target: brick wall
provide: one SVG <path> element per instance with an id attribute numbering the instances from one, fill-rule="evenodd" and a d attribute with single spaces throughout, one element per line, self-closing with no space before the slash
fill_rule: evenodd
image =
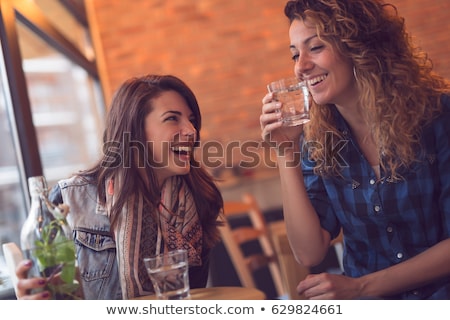
<path id="1" fill-rule="evenodd" d="M 407 28 L 417 44 L 421 46 L 427 52 L 433 61 L 436 72 L 450 79 L 450 29 L 450 0 L 431 0 L 426 2 L 418 0 L 392 0 L 392 3 L 396 4 L 399 12 L 405 19 Z"/>
<path id="2" fill-rule="evenodd" d="M 120 83 L 127 77 L 149 73 L 170 73 L 184 79 L 197 95 L 204 119 L 202 140 L 217 140 L 222 142 L 260 140 L 259 117 L 262 97 L 266 91 L 265 85 L 269 80 L 292 73 L 292 65 L 288 48 L 288 25 L 283 14 L 284 0 L 136 0 L 130 1 L 114 0 L 86 0 L 87 7 L 94 38 L 107 102 Z M 392 0 L 398 7 L 400 13 L 406 17 L 407 25 L 419 44 L 428 51 L 438 72 L 450 78 L 449 50 L 450 44 L 448 32 L 450 17 L 450 0 L 431 0 L 427 2 L 407 0 Z"/>

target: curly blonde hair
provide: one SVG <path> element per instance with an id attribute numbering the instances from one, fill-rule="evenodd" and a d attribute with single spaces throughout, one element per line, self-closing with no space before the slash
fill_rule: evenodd
<path id="1" fill-rule="evenodd" d="M 405 28 L 404 18 L 400 17 L 394 5 L 377 0 L 294 0 L 286 2 L 285 13 L 291 24 L 294 19 L 307 20 L 315 25 L 319 37 L 330 45 L 339 54 L 352 60 L 354 67 L 354 73 L 360 94 L 359 105 L 365 108 L 366 121 L 369 125 L 374 139 L 378 143 L 381 167 L 388 171 L 393 179 L 399 179 L 398 168 L 411 164 L 416 158 L 415 150 L 419 143 L 421 128 L 435 117 L 441 109 L 440 95 L 449 91 L 449 81 L 433 72 L 433 65 L 427 54 L 413 44 L 412 40 Z M 315 173 L 323 175 L 339 175 L 340 169 L 337 163 L 329 161 L 326 156 L 332 154 L 332 140 L 343 139 L 334 125 L 330 105 L 313 104 L 311 111 L 311 120 L 305 128 L 305 141 L 314 141 L 324 147 L 313 150 L 312 159 L 316 161 Z M 325 132 L 331 132 L 334 139 L 327 139 Z"/>

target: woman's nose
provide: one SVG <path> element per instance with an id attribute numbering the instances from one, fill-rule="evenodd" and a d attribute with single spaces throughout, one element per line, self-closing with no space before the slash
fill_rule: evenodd
<path id="1" fill-rule="evenodd" d="M 314 65 L 310 58 L 305 54 L 301 55 L 300 55 L 295 65 L 295 70 L 296 74 L 300 74 L 300 75 L 305 73 L 312 69 Z"/>
<path id="2" fill-rule="evenodd" d="M 187 137 L 188 137 L 195 140 L 195 136 L 196 130 L 193 124 L 189 121 L 188 122 L 184 124 L 181 130 L 181 135 Z"/>

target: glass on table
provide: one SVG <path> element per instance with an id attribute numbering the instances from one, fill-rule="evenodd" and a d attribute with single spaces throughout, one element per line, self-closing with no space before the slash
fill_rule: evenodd
<path id="1" fill-rule="evenodd" d="M 188 271 L 188 258 L 187 251 L 180 249 L 163 253 L 150 257 L 145 257 L 144 262 L 147 272 L 152 282 L 156 296 L 161 300 L 175 300 L 190 299 L 190 289 Z"/>

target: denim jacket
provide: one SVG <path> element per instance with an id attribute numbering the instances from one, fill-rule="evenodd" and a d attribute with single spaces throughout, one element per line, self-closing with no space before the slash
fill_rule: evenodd
<path id="1" fill-rule="evenodd" d="M 70 206 L 70 212 L 67 219 L 73 230 L 73 234 L 76 247 L 77 258 L 84 295 L 86 300 L 109 300 L 122 299 L 122 295 L 116 255 L 116 244 L 110 226 L 110 222 L 106 214 L 105 208 L 99 203 L 96 185 L 88 182 L 85 178 L 75 176 L 61 181 L 50 191 L 49 198 L 53 203 L 64 203 Z M 209 248 L 203 247 L 202 252 L 202 265 L 189 267 L 189 281 L 191 289 L 206 287 L 209 271 Z"/>
<path id="2" fill-rule="evenodd" d="M 58 185 L 54 187 L 50 195 L 50 200 L 56 203 L 64 203 L 70 206 L 70 212 L 68 218 L 69 223 L 73 229 L 73 234 L 74 238 L 81 281 L 85 299 L 107 299 L 109 300 L 122 298 L 116 255 L 116 245 L 110 227 L 110 223 L 108 218 L 105 213 L 104 207 L 100 205 L 97 196 L 97 189 L 96 185 L 88 183 L 86 180 L 79 177 L 74 177 L 59 181 Z"/>

